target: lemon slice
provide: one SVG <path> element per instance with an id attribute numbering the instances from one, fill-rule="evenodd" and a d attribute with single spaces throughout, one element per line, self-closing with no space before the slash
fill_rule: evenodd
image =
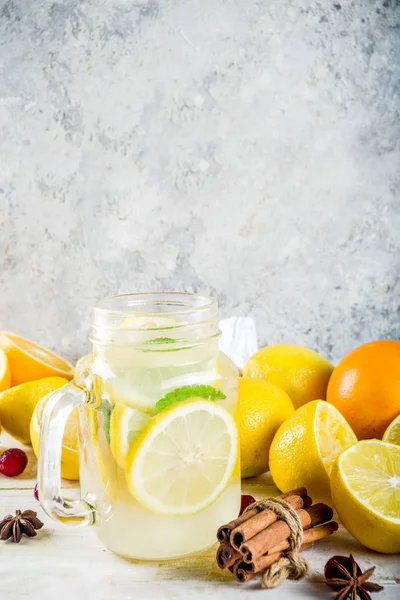
<path id="1" fill-rule="evenodd" d="M 138 389 L 133 386 L 129 379 L 116 378 L 103 383 L 104 392 L 107 393 L 115 404 L 123 404 L 138 412 L 147 413 L 150 417 L 154 412 L 154 408 L 157 400 L 156 399 L 139 392 Z"/>
<path id="2" fill-rule="evenodd" d="M 339 454 L 344 450 L 357 442 L 357 438 L 345 419 L 336 408 L 324 401 L 317 400 L 308 403 L 297 409 L 293 415 L 284 421 L 276 433 L 270 448 L 269 465 L 272 476 L 277 487 L 284 492 L 303 486 L 307 487 L 311 497 L 330 502 L 330 487 L 329 478 L 333 463 Z"/>
<path id="3" fill-rule="evenodd" d="M 384 442 L 395 444 L 400 446 L 400 415 L 392 421 L 386 430 L 382 438 Z"/>
<path id="4" fill-rule="evenodd" d="M 125 468 L 126 459 L 130 448 L 137 437 L 150 418 L 149 415 L 120 403 L 117 403 L 115 406 L 111 416 L 110 433 L 110 445 L 113 456 L 121 468 Z"/>
<path id="5" fill-rule="evenodd" d="M 355 538 L 370 549 L 385 553 L 395 553 L 400 552 L 400 447 L 376 440 L 367 440 L 358 443 L 342 453 L 333 467 L 331 479 L 332 498 L 336 509 L 344 525 Z"/>
<path id="6" fill-rule="evenodd" d="M 99 477 L 102 485 L 102 490 L 110 500 L 115 501 L 128 502 L 132 499 L 127 489 L 124 470 L 119 467 L 108 443 L 101 414 L 94 408 L 88 407 L 87 415 L 92 444 L 94 464 L 89 462 L 90 468 L 94 467 L 95 471 L 94 475 Z M 99 497 L 103 493 L 98 493 Z"/>
<path id="7" fill-rule="evenodd" d="M 119 327 L 121 329 L 137 328 L 138 329 L 158 329 L 171 328 L 175 326 L 181 322 L 179 320 L 173 317 L 166 317 L 143 315 L 139 315 L 132 317 L 128 317 L 122 321 Z"/>
<path id="8" fill-rule="evenodd" d="M 157 514 L 182 516 L 196 514 L 214 502 L 226 488 L 232 475 L 238 457 L 238 433 L 234 420 L 226 410 L 214 402 L 201 399 L 191 399 L 171 406 L 152 418 L 134 443 L 127 460 L 126 473 L 129 489 L 138 502 Z"/>

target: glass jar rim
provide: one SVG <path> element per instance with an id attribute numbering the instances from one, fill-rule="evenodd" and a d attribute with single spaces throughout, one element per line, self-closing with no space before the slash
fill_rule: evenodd
<path id="1" fill-rule="evenodd" d="M 219 334 L 217 318 L 219 313 L 217 301 L 209 296 L 187 292 L 138 292 L 108 296 L 101 299 L 94 305 L 92 313 L 90 339 L 94 342 L 128 342 L 128 335 L 139 334 L 149 332 L 156 332 L 159 337 L 167 337 L 174 332 L 174 338 L 177 334 L 182 339 L 195 336 L 201 338 Z"/>

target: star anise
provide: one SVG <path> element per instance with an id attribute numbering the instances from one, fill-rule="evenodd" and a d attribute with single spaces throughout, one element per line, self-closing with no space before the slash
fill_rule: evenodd
<path id="1" fill-rule="evenodd" d="M 370 592 L 379 592 L 384 588 L 377 584 L 367 581 L 374 574 L 375 566 L 363 572 L 351 554 L 349 557 L 343 556 L 334 556 L 325 564 L 325 584 L 337 591 L 337 593 L 334 600 L 345 600 L 347 599 L 356 600 L 357 596 L 362 600 L 371 600 Z"/>
<path id="2" fill-rule="evenodd" d="M 37 530 L 43 527 L 43 523 L 37 518 L 37 513 L 31 510 L 26 510 L 22 512 L 20 510 L 16 510 L 15 516 L 9 515 L 5 516 L 0 522 L 0 540 L 7 540 L 12 537 L 14 542 L 19 543 L 23 534 L 29 537 L 33 537 L 37 535 L 36 530 Z"/>

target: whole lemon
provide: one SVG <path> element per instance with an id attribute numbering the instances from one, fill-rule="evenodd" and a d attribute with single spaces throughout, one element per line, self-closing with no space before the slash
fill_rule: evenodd
<path id="1" fill-rule="evenodd" d="M 352 427 L 359 439 L 377 438 L 381 439 L 386 429 L 394 418 L 400 414 L 400 341 L 382 340 L 365 344 L 357 348 L 344 357 L 334 370 L 327 390 L 327 400 L 341 412 Z"/>
<path id="2" fill-rule="evenodd" d="M 69 382 L 63 377 L 47 377 L 12 387 L 0 393 L 0 418 L 2 423 L 3 429 L 20 442 L 24 444 L 31 444 L 30 431 L 30 423 L 35 406 L 43 397 Z"/>
<path id="3" fill-rule="evenodd" d="M 241 473 L 243 478 L 255 476 L 268 470 L 269 450 L 275 433 L 281 424 L 289 417 L 294 414 L 294 407 L 289 397 L 285 392 L 266 380 L 241 378 L 239 386 L 240 396 L 240 415 L 239 419 L 241 456 Z"/>
<path id="4" fill-rule="evenodd" d="M 278 344 L 263 348 L 253 355 L 244 366 L 243 373 L 244 377 L 263 378 L 283 389 L 290 397 L 295 408 L 299 407 L 310 401 L 326 398 L 326 392 L 329 380 L 334 367 L 322 356 L 310 349 L 298 345 Z"/>

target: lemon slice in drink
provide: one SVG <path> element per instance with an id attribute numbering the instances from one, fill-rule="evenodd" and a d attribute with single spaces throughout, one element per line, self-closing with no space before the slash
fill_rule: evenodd
<path id="1" fill-rule="evenodd" d="M 285 420 L 276 433 L 270 448 L 269 463 L 271 474 L 277 487 L 284 492 L 303 486 L 307 487 L 311 496 L 316 499 L 330 502 L 330 483 L 329 479 L 332 466 L 338 455 L 344 450 L 357 442 L 357 438 L 345 419 L 336 408 L 324 401 L 316 400 L 299 407 L 292 416 Z"/>
<path id="2" fill-rule="evenodd" d="M 174 317 L 162 316 L 151 316 L 143 314 L 144 315 L 139 314 L 133 317 L 128 317 L 122 321 L 119 327 L 121 329 L 137 328 L 138 329 L 166 329 L 171 328 L 175 326 L 181 322 Z"/>
<path id="3" fill-rule="evenodd" d="M 111 415 L 110 432 L 110 445 L 112 453 L 118 464 L 121 468 L 125 468 L 126 459 L 130 448 L 137 437 L 150 418 L 149 415 L 120 403 L 117 403 Z"/>
<path id="4" fill-rule="evenodd" d="M 118 500 L 126 502 L 130 501 L 131 497 L 127 489 L 124 471 L 117 463 L 109 445 L 104 427 L 104 423 L 101 423 L 101 417 L 95 408 L 90 406 L 87 413 L 92 445 L 91 450 L 93 449 L 92 460 L 89 464 L 91 469 L 93 466 L 96 472 L 94 475 L 100 478 L 104 492 L 110 500 L 114 501 Z"/>
<path id="5" fill-rule="evenodd" d="M 340 455 L 333 468 L 331 478 L 332 497 L 337 511 L 343 524 L 354 537 L 368 548 L 383 553 L 395 553 L 400 552 L 400 447 L 376 440 L 366 440 L 358 443 L 345 451 Z"/>
<path id="6" fill-rule="evenodd" d="M 384 434 L 382 440 L 385 442 L 391 443 L 400 446 L 400 415 L 394 419 L 389 425 Z"/>
<path id="7" fill-rule="evenodd" d="M 235 421 L 227 411 L 214 401 L 193 398 L 173 405 L 152 418 L 133 444 L 126 463 L 126 474 L 129 488 L 134 497 L 151 511 L 163 515 L 180 516 L 196 514 L 214 502 L 227 487 L 236 463 L 238 454 L 238 435 Z"/>

